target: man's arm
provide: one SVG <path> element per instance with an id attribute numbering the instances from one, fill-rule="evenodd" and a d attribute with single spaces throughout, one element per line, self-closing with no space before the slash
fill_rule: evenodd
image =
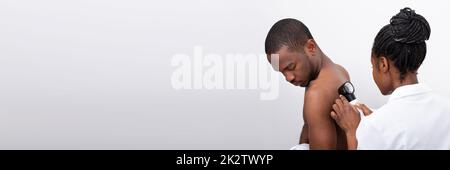
<path id="1" fill-rule="evenodd" d="M 336 128 L 334 122 L 330 116 L 331 106 L 335 100 L 329 97 L 323 92 L 319 89 L 310 89 L 305 93 L 304 108 L 304 112 L 306 121 L 308 124 L 308 129 L 310 149 L 337 149 L 337 139 Z"/>
<path id="2" fill-rule="evenodd" d="M 308 143 L 309 145 L 308 134 L 308 125 L 305 123 L 307 122 L 305 122 L 301 131 L 300 139 L 299 144 Z"/>
<path id="3" fill-rule="evenodd" d="M 331 116 L 336 122 L 345 132 L 347 140 L 348 148 L 350 150 L 356 150 L 358 145 L 358 142 L 356 136 L 356 130 L 361 120 L 360 114 L 359 113 L 357 109 L 349 103 L 345 97 L 341 96 L 340 95 L 340 99 L 336 99 L 334 104 L 332 105 L 333 111 L 331 112 Z"/>

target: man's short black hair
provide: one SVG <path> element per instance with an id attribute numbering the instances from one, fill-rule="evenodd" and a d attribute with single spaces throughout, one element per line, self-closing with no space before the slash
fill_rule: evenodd
<path id="1" fill-rule="evenodd" d="M 426 54 L 426 43 L 425 41 L 429 39 L 431 30 L 428 21 L 422 16 L 415 13 L 415 11 L 409 8 L 403 8 L 399 13 L 392 17 L 389 24 L 385 26 L 380 30 L 375 38 L 372 50 L 372 54 L 377 58 L 384 56 L 391 60 L 400 73 L 400 78 L 402 81 L 405 77 L 407 72 L 416 71 L 422 63 Z"/>
<path id="2" fill-rule="evenodd" d="M 305 44 L 308 39 L 313 39 L 313 38 L 309 30 L 301 21 L 294 19 L 290 18 L 286 18 L 279 21 L 274 24 L 268 33 L 265 42 L 265 50 L 266 54 L 273 54 L 277 52 L 282 46 L 282 45 L 286 45 L 289 49 L 296 50 L 301 50 L 303 45 Z"/>

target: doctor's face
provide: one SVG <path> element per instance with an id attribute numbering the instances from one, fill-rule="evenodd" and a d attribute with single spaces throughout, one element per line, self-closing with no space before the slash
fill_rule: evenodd
<path id="1" fill-rule="evenodd" d="M 371 59 L 372 69 L 372 73 L 373 79 L 380 91 L 383 95 L 390 95 L 388 94 L 392 93 L 392 84 L 390 80 L 390 77 L 388 69 L 388 65 L 387 61 L 385 57 L 380 57 L 378 58 L 373 55 L 372 55 Z"/>

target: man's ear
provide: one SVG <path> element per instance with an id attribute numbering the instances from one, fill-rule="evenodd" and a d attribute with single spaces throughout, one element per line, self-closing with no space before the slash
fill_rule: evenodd
<path id="1" fill-rule="evenodd" d="M 316 42 L 312 39 L 308 39 L 305 44 L 304 47 L 304 51 L 307 55 L 308 53 L 308 56 L 314 56 L 316 54 L 317 48 Z"/>
<path id="2" fill-rule="evenodd" d="M 389 71 L 390 68 L 388 67 L 390 67 L 389 62 L 387 58 L 383 56 L 382 55 L 379 59 L 378 63 L 378 67 L 381 72 L 381 73 L 385 73 Z"/>

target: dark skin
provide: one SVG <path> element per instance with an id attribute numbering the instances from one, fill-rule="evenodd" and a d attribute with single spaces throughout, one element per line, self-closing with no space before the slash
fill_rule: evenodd
<path id="1" fill-rule="evenodd" d="M 416 70 L 407 73 L 404 79 L 400 79 L 400 73 L 390 60 L 383 56 L 377 58 L 374 56 L 371 57 L 372 68 L 372 72 L 373 78 L 376 84 L 380 91 L 384 95 L 389 95 L 397 88 L 405 85 L 418 84 L 417 74 Z M 345 134 L 348 144 L 348 149 L 354 150 L 357 149 L 358 143 L 356 136 L 356 130 L 361 120 L 360 115 L 356 108 L 360 108 L 366 116 L 371 114 L 372 112 L 366 105 L 362 104 L 352 106 L 345 98 L 341 96 L 340 99 L 336 99 L 335 103 L 332 107 L 334 108 L 330 115 L 343 130 Z"/>
<path id="2" fill-rule="evenodd" d="M 346 149 L 346 141 L 345 133 L 335 124 L 334 120 L 330 117 L 331 107 L 338 96 L 337 90 L 340 85 L 349 80 L 348 74 L 344 68 L 332 62 L 320 49 L 313 39 L 309 39 L 301 49 L 290 49 L 285 45 L 275 54 L 279 54 L 279 69 L 275 68 L 283 74 L 287 81 L 296 86 L 305 87 L 304 106 L 303 111 L 304 125 L 301 132 L 300 139 L 300 143 L 309 143 L 311 149 Z M 267 55 L 270 62 L 272 56 Z"/>

